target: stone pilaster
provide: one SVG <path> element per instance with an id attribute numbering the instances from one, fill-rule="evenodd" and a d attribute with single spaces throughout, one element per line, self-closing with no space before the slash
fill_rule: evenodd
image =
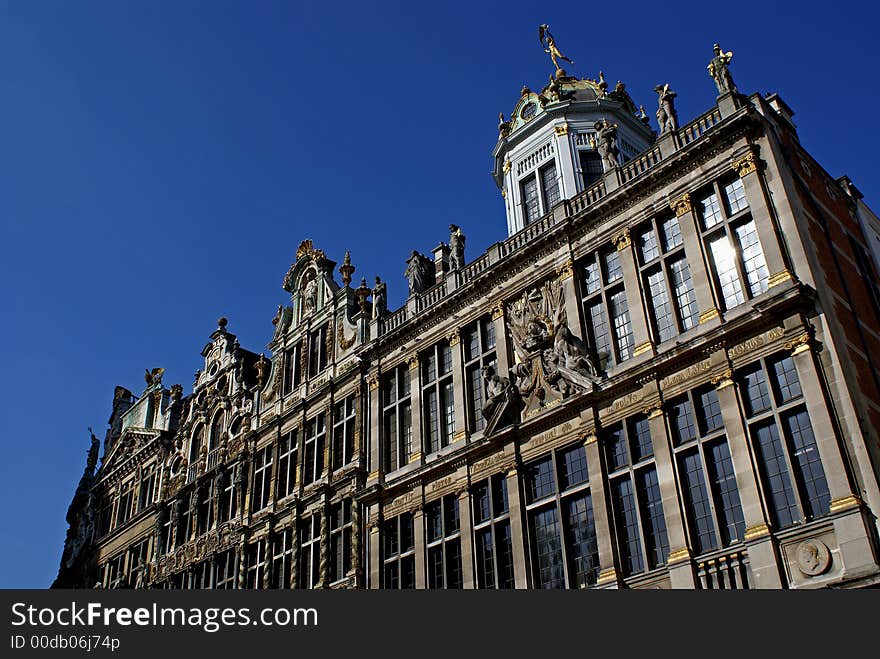
<path id="1" fill-rule="evenodd" d="M 384 441 L 384 437 L 380 440 L 382 419 L 380 386 L 378 374 L 373 374 L 368 379 L 368 403 L 370 407 L 370 414 L 368 476 L 368 481 L 376 481 L 380 478 L 381 468 L 381 458 L 380 441 Z"/>
<path id="2" fill-rule="evenodd" d="M 426 550 L 424 522 L 424 511 L 421 506 L 412 512 L 414 538 L 415 560 L 415 589 L 423 589 L 427 588 L 426 570 L 426 561 L 427 557 Z"/>
<path id="3" fill-rule="evenodd" d="M 732 374 L 729 370 L 712 380 L 715 384 L 732 460 L 745 523 L 745 538 L 751 567 L 754 586 L 758 588 L 781 588 L 783 583 L 778 564 L 778 558 L 761 498 L 761 493 L 753 463 L 750 446 L 737 395 L 737 386 L 732 378 Z"/>
<path id="4" fill-rule="evenodd" d="M 494 331 L 496 343 L 496 353 L 497 371 L 500 376 L 507 377 L 511 366 L 508 359 L 509 349 L 508 340 L 505 322 L 505 312 L 503 302 L 499 301 L 494 303 L 490 307 L 490 312 L 494 327 Z"/>
<path id="5" fill-rule="evenodd" d="M 689 193 L 685 193 L 671 202 L 670 206 L 677 216 L 690 273 L 699 315 L 699 324 L 704 325 L 717 325 L 720 321 L 720 313 L 712 292 L 711 277 L 707 268 L 699 229 L 698 220 L 694 211 L 691 197 Z"/>
<path id="6" fill-rule="evenodd" d="M 472 534 L 472 524 L 469 491 L 466 489 L 457 494 L 459 501 L 460 533 L 462 572 L 462 587 L 465 589 L 472 589 L 476 588 L 476 583 L 474 571 L 474 567 Z"/>
<path id="7" fill-rule="evenodd" d="M 464 361 L 462 351 L 463 347 L 461 343 L 459 330 L 455 329 L 448 337 L 449 344 L 451 348 L 453 360 L 453 388 L 456 396 L 464 396 L 467 390 L 464 373 Z M 450 443 L 462 441 L 468 439 L 467 425 L 464 400 L 456 400 L 454 405 L 455 415 L 455 427 L 453 435 L 450 439 Z"/>
<path id="8" fill-rule="evenodd" d="M 378 589 L 382 587 L 381 578 L 381 570 L 382 562 L 380 540 L 380 520 L 378 510 L 378 505 L 371 506 L 370 517 L 370 522 L 368 526 L 368 536 L 367 540 L 368 546 L 368 587 L 374 589 Z"/>
<path id="9" fill-rule="evenodd" d="M 301 556 L 298 531 L 299 527 L 299 511 L 295 509 L 290 523 L 292 552 L 291 557 L 291 572 L 288 586 L 291 590 L 297 588 L 297 576 L 299 572 L 299 563 Z"/>
<path id="10" fill-rule="evenodd" d="M 420 360 L 417 355 L 413 355 L 407 362 L 410 378 L 410 398 L 412 441 L 412 453 L 410 457 L 410 463 L 418 463 L 423 462 L 423 456 L 425 452 L 422 423 L 421 378 Z"/>
<path id="11" fill-rule="evenodd" d="M 508 470 L 505 477 L 507 486 L 510 524 L 511 528 L 512 548 L 512 554 L 514 566 L 514 588 L 523 589 L 530 587 L 530 581 L 526 566 L 527 562 L 525 542 L 527 538 L 525 516 L 525 508 L 522 501 L 521 490 L 519 483 L 519 470 L 514 467 Z"/>
<path id="12" fill-rule="evenodd" d="M 595 430 L 585 436 L 584 443 L 589 473 L 589 479 L 600 568 L 597 587 L 606 588 L 617 588 L 619 583 L 619 576 L 616 566 L 613 539 L 614 535 L 613 518 L 610 506 L 611 502 L 606 495 L 605 479 L 600 452 L 600 443 Z"/>
<path id="13" fill-rule="evenodd" d="M 670 551 L 667 561 L 672 588 L 694 589 L 696 585 L 684 518 L 681 509 L 675 475 L 674 462 L 663 409 L 659 403 L 646 411 L 651 434 L 655 461 Z"/>

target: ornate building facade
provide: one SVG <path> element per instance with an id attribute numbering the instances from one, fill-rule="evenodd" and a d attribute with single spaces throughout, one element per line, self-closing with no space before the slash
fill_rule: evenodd
<path id="1" fill-rule="evenodd" d="M 557 69 L 539 93 L 524 87 L 510 119 L 501 118 L 493 172 L 506 206 L 509 236 L 472 260 L 465 259 L 465 236 L 457 225 L 430 257 L 414 251 L 406 264 L 410 295 L 400 309 L 388 311 L 385 284 L 351 286 L 353 270 L 348 253 L 340 267 L 306 239 L 282 282 L 291 302 L 277 309 L 269 357 L 243 349 L 222 318 L 201 354 L 205 361 L 189 395 L 178 384 L 166 389 L 156 368 L 139 397 L 117 386 L 100 464 L 96 437 L 68 515 L 70 526 L 56 586 L 188 588 L 684 588 L 711 589 L 861 587 L 879 582 L 880 370 L 880 282 L 865 227 L 876 220 L 848 179 L 831 177 L 800 145 L 791 110 L 778 95 L 741 94 L 730 76 L 731 55 L 717 47 L 708 68 L 719 96 L 704 114 L 680 127 L 670 85 L 657 85 L 657 132 L 622 84 L 569 76 L 547 25 L 540 36 Z"/>

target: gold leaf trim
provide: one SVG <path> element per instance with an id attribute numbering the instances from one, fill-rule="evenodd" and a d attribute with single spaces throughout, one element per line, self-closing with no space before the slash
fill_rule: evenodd
<path id="1" fill-rule="evenodd" d="M 703 324 L 708 322 L 720 316 L 720 311 L 716 308 L 714 308 L 700 314 L 699 319 L 699 324 Z"/>
<path id="2" fill-rule="evenodd" d="M 676 217 L 680 217 L 685 214 L 692 211 L 692 203 L 690 193 L 684 193 L 682 196 L 670 203 L 670 209 L 675 212 Z"/>

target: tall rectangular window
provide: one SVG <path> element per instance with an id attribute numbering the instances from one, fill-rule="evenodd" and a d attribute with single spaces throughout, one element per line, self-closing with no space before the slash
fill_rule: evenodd
<path id="1" fill-rule="evenodd" d="M 582 179 L 584 184 L 584 189 L 587 189 L 602 179 L 604 172 L 601 158 L 595 149 L 580 149 L 578 153 Z"/>
<path id="2" fill-rule="evenodd" d="M 548 212 L 557 204 L 561 201 L 555 161 L 539 170 L 543 198 L 543 202 L 544 213 Z"/>
<path id="3" fill-rule="evenodd" d="M 135 499 L 135 478 L 130 478 L 122 484 L 117 513 L 115 526 L 119 526 L 125 524 L 130 517 L 134 509 Z"/>
<path id="4" fill-rule="evenodd" d="M 155 489 L 157 473 L 155 463 L 151 463 L 143 469 L 141 477 L 138 498 L 138 504 L 137 508 L 138 512 L 143 510 L 152 505 L 155 495 Z"/>
<path id="5" fill-rule="evenodd" d="M 506 477 L 502 474 L 497 474 L 474 485 L 471 496 L 476 568 L 477 587 L 483 589 L 507 589 L 514 588 L 514 572 Z"/>
<path id="6" fill-rule="evenodd" d="M 531 224 L 541 216 L 541 210 L 537 179 L 533 175 L 521 182 L 522 201 L 524 212 L 525 224 Z"/>
<path id="7" fill-rule="evenodd" d="M 411 513 L 405 513 L 385 521 L 380 527 L 381 537 L 383 581 L 382 588 L 387 589 L 410 589 L 415 588 L 415 547 L 413 517 Z"/>
<path id="8" fill-rule="evenodd" d="M 699 313 L 697 308 L 694 290 L 677 216 L 650 220 L 636 231 L 636 241 L 643 289 L 651 312 L 651 321 L 655 342 L 661 343 L 697 325 Z"/>
<path id="9" fill-rule="evenodd" d="M 714 387 L 706 386 L 686 393 L 669 401 L 666 416 L 674 451 L 692 547 L 698 554 L 743 541 L 745 529 L 744 519 L 731 457 L 724 429 L 719 400 Z"/>
<path id="10" fill-rule="evenodd" d="M 243 483 L 243 477 L 241 484 L 236 481 L 236 477 L 237 471 L 242 468 L 240 464 L 236 467 L 230 468 L 223 473 L 222 477 L 219 481 L 219 507 L 217 513 L 218 522 L 222 522 L 229 521 L 238 515 L 238 500 L 239 488 Z"/>
<path id="11" fill-rule="evenodd" d="M 331 583 L 345 579 L 350 571 L 352 563 L 352 528 L 351 499 L 346 499 L 330 507 L 330 579 Z"/>
<path id="12" fill-rule="evenodd" d="M 382 404 L 383 408 L 382 439 L 382 465 L 386 474 L 407 465 L 413 452 L 412 439 L 412 424 L 410 370 L 404 363 L 382 376 Z"/>
<path id="13" fill-rule="evenodd" d="M 728 183 L 715 183 L 698 198 L 697 209 L 701 233 L 711 262 L 716 295 L 725 309 L 731 309 L 768 290 L 769 275 L 762 247 L 759 240 L 755 223 L 750 213 L 741 180 L 735 179 Z"/>
<path id="14" fill-rule="evenodd" d="M 251 501 L 251 512 L 256 512 L 268 506 L 270 493 L 270 485 L 272 477 L 273 457 L 273 446 L 270 444 L 261 449 L 257 450 L 254 455 L 254 472 Z"/>
<path id="15" fill-rule="evenodd" d="M 471 432 L 482 430 L 486 424 L 482 411 L 485 400 L 484 384 L 481 369 L 486 366 L 495 366 L 496 362 L 495 345 L 496 347 L 494 322 L 490 316 L 485 316 L 465 327 L 462 333 L 462 340 L 464 348 L 465 370 L 465 383 L 467 392 L 467 413 L 468 427 Z"/>
<path id="16" fill-rule="evenodd" d="M 247 589 L 262 589 L 263 587 L 267 564 L 266 549 L 266 540 L 260 540 L 246 546 L 245 553 L 245 574 L 244 587 Z"/>
<path id="17" fill-rule="evenodd" d="M 272 548 L 271 581 L 271 587 L 278 589 L 289 589 L 291 585 L 291 577 L 293 553 L 293 533 L 291 528 L 285 528 L 284 530 L 273 535 Z"/>
<path id="18" fill-rule="evenodd" d="M 298 342 L 292 348 L 285 352 L 284 357 L 283 384 L 282 395 L 286 395 L 290 393 L 301 384 L 302 366 L 302 342 Z"/>
<path id="19" fill-rule="evenodd" d="M 324 469 L 324 453 L 326 438 L 326 428 L 325 413 L 321 412 L 306 423 L 303 472 L 303 484 L 308 485 L 320 479 Z"/>
<path id="20" fill-rule="evenodd" d="M 300 547 L 298 581 L 300 587 L 306 589 L 314 589 L 320 582 L 320 547 L 321 525 L 320 514 L 314 514 L 301 519 L 299 531 Z"/>
<path id="21" fill-rule="evenodd" d="M 427 568 L 428 587 L 432 589 L 458 589 L 462 587 L 462 572 L 459 503 L 458 495 L 450 494 L 425 506 Z"/>
<path id="22" fill-rule="evenodd" d="M 355 398 L 353 394 L 341 400 L 336 402 L 333 409 L 332 458 L 332 470 L 338 470 L 350 463 L 353 457 L 355 440 Z"/>
<path id="23" fill-rule="evenodd" d="M 455 415 L 452 366 L 452 349 L 446 340 L 436 344 L 421 356 L 422 374 L 423 425 L 425 431 L 427 452 L 432 453 L 449 444 L 455 432 Z"/>
<path id="24" fill-rule="evenodd" d="M 314 377 L 325 369 L 328 364 L 328 326 L 326 324 L 309 333 L 309 347 L 308 374 L 309 378 Z"/>
<path id="25" fill-rule="evenodd" d="M 827 514 L 830 509 L 830 496 L 824 470 L 792 357 L 784 354 L 764 359 L 740 370 L 737 374 L 748 420 L 749 431 L 758 461 L 764 495 L 776 528 L 782 528 Z"/>
<path id="26" fill-rule="evenodd" d="M 598 547 L 593 512 L 586 452 L 581 444 L 558 450 L 525 466 L 524 471 L 527 515 L 531 540 L 531 559 L 533 578 L 537 588 L 579 588 L 595 585 L 599 571 Z"/>
<path id="27" fill-rule="evenodd" d="M 295 486 L 295 482 L 297 462 L 298 440 L 297 429 L 292 429 L 282 435 L 279 441 L 278 454 L 278 466 L 276 474 L 276 499 L 280 500 L 288 496 L 293 493 Z"/>
<path id="28" fill-rule="evenodd" d="M 215 588 L 220 589 L 233 589 L 237 588 L 236 579 L 237 550 L 233 548 L 219 553 L 214 560 L 214 580 Z"/>
<path id="29" fill-rule="evenodd" d="M 587 256 L 580 266 L 582 303 L 588 341 L 594 352 L 593 357 L 600 370 L 604 370 L 631 357 L 633 349 L 633 333 L 623 281 L 622 270 L 617 249 L 607 248 Z"/>
<path id="30" fill-rule="evenodd" d="M 627 574 L 632 574 L 664 565 L 670 550 L 654 458 L 653 445 L 647 418 L 640 414 L 608 427 L 603 433 L 603 444 L 605 448 L 605 462 L 609 477 L 614 524 L 623 571 Z"/>

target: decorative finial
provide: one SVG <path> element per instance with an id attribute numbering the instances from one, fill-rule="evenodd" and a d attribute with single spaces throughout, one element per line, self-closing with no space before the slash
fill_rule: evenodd
<path id="1" fill-rule="evenodd" d="M 218 328 L 219 329 L 225 332 L 226 325 L 227 327 L 228 322 L 227 318 L 223 317 L 221 317 L 217 320 Z"/>
<path id="2" fill-rule="evenodd" d="M 561 59 L 573 65 L 573 61 L 561 53 L 557 46 L 554 38 L 547 24 L 543 24 L 539 26 L 539 40 L 545 52 L 549 54 L 556 70 L 556 77 L 558 78 L 567 76 L 565 72 L 558 64 L 558 59 Z"/>
<path id="3" fill-rule="evenodd" d="M 342 280 L 346 288 L 348 288 L 352 280 L 352 275 L 356 269 L 351 263 L 350 252 L 347 250 L 344 257 L 343 264 L 339 267 L 339 271 L 342 275 Z"/>
<path id="4" fill-rule="evenodd" d="M 367 296 L 368 298 L 370 294 L 370 290 L 367 286 L 365 277 L 363 277 L 361 281 L 360 285 L 354 292 L 355 296 L 358 301 L 358 305 L 363 312 L 366 308 Z"/>

